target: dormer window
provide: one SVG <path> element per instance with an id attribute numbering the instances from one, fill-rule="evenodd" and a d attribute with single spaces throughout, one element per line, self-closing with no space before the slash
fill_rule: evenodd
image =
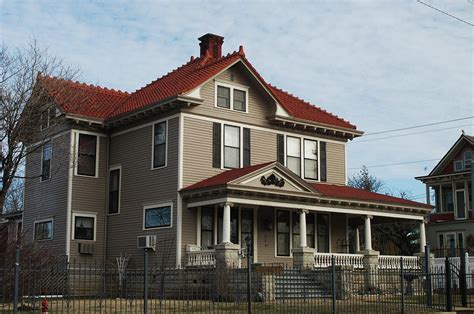
<path id="1" fill-rule="evenodd" d="M 215 106 L 221 108 L 237 111 L 243 112 L 247 112 L 248 96 L 248 88 L 243 86 L 236 86 L 229 84 L 218 82 L 216 85 L 216 102 Z"/>

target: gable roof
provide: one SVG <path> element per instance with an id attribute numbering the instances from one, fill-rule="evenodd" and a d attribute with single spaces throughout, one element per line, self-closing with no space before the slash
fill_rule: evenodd
<path id="1" fill-rule="evenodd" d="M 186 94 L 212 78 L 229 67 L 240 61 L 244 63 L 261 84 L 280 105 L 294 118 L 347 129 L 356 130 L 356 126 L 341 118 L 267 83 L 247 59 L 241 45 L 239 50 L 217 59 L 207 54 L 203 57 L 197 58 L 192 57 L 190 61 L 140 89 L 130 94 L 125 92 L 60 79 L 52 77 L 44 77 L 39 74 L 39 81 L 51 96 L 66 113 L 72 113 L 95 118 L 114 119 L 163 101 L 169 98 Z M 73 101 L 68 101 L 72 94 Z M 79 101 L 85 97 L 87 101 Z"/>

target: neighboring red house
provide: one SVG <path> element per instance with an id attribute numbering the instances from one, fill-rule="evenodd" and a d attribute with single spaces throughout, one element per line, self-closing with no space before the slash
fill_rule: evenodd
<path id="1" fill-rule="evenodd" d="M 436 251 L 451 251 L 455 248 L 463 247 L 469 249 L 474 249 L 474 227 L 472 197 L 473 193 L 474 177 L 474 167 L 472 166 L 474 151 L 474 136 L 465 135 L 464 132 L 446 154 L 427 176 L 415 177 L 426 185 L 427 191 L 427 201 L 430 202 L 430 195 L 434 190 L 435 202 L 435 211 L 430 215 L 427 230 L 427 240 L 431 247 Z"/>

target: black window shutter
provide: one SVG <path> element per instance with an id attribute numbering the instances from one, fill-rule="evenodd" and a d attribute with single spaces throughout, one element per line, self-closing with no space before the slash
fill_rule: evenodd
<path id="1" fill-rule="evenodd" d="M 219 123 L 213 123 L 213 167 L 216 168 L 221 168 L 221 124 Z"/>
<path id="2" fill-rule="evenodd" d="M 251 152 L 250 133 L 250 129 L 248 128 L 243 128 L 243 167 L 250 166 Z"/>
<path id="3" fill-rule="evenodd" d="M 320 165 L 321 169 L 320 170 L 320 174 L 321 178 L 319 179 L 323 182 L 326 182 L 327 180 L 327 168 L 326 149 L 326 142 L 321 141 L 320 144 Z"/>
<path id="4" fill-rule="evenodd" d="M 277 161 L 283 165 L 284 165 L 284 157 L 285 159 L 284 152 L 284 135 L 280 134 L 277 134 Z"/>

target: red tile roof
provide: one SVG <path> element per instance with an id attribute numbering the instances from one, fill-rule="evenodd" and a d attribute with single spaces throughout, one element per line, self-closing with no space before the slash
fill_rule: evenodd
<path id="1" fill-rule="evenodd" d="M 130 94 L 105 88 L 68 81 L 50 77 L 40 77 L 40 80 L 54 99 L 67 112 L 93 117 L 106 119 L 115 118 L 175 96 L 179 96 L 191 91 L 236 62 L 240 60 L 247 66 L 288 113 L 295 118 L 345 128 L 356 129 L 356 126 L 326 111 L 292 95 L 267 83 L 250 63 L 241 49 L 218 59 L 214 59 L 208 55 L 201 58 L 192 58 L 189 62 L 138 90 Z M 88 100 L 83 101 L 84 97 Z"/>
<path id="2" fill-rule="evenodd" d="M 356 201 L 362 201 L 395 205 L 404 206 L 411 206 L 416 207 L 431 208 L 431 206 L 429 205 L 395 197 L 377 193 L 367 191 L 367 190 L 344 186 L 325 183 L 312 183 L 311 186 L 324 197 Z M 228 170 L 184 188 L 183 191 L 188 191 L 225 185 L 239 178 L 262 168 L 272 163 L 273 162 L 269 162 L 242 168 L 229 170 Z"/>
<path id="3" fill-rule="evenodd" d="M 431 208 L 431 206 L 429 205 L 400 198 L 382 194 L 372 192 L 362 189 L 355 188 L 347 186 L 336 185 L 324 183 L 313 183 L 312 186 L 326 197 L 333 198 L 348 200 L 356 200 L 372 202 L 392 204 L 412 206 L 419 207 Z"/>
<path id="4" fill-rule="evenodd" d="M 105 119 L 117 108 L 117 106 L 127 98 L 129 94 L 125 92 L 100 87 L 47 76 L 42 76 L 41 73 L 38 77 L 38 82 L 46 90 L 48 94 L 54 101 L 64 112 L 81 115 L 89 117 Z"/>
<path id="5" fill-rule="evenodd" d="M 183 189 L 184 190 L 192 190 L 204 188 L 209 187 L 213 187 L 226 184 L 236 179 L 253 172 L 266 166 L 273 162 L 268 162 L 261 164 L 240 168 L 228 170 L 211 177 L 198 182 Z"/>

